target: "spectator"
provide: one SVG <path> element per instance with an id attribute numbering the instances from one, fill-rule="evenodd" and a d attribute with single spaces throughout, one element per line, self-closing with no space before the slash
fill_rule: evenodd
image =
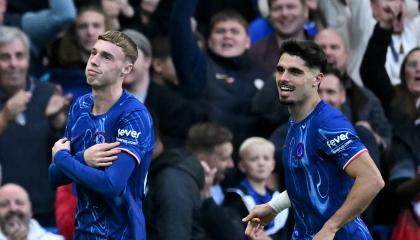
<path id="1" fill-rule="evenodd" d="M 147 38 L 140 33 L 134 30 L 124 30 L 123 32 L 133 39 L 138 47 L 139 56 L 134 66 L 133 72 L 128 75 L 124 82 L 124 87 L 146 105 L 154 118 L 154 122 L 159 128 L 162 141 L 166 148 L 181 147 L 185 145 L 185 139 L 189 128 L 195 123 L 207 120 L 207 114 L 205 106 L 202 106 L 184 98 L 181 94 L 164 83 L 169 82 L 174 83 L 176 80 L 176 75 L 170 56 L 163 57 L 164 48 L 166 47 L 167 54 L 169 54 L 168 43 L 166 40 L 166 45 L 160 46 L 160 50 L 158 51 L 159 57 L 153 57 L 151 47 Z M 151 71 L 151 65 L 153 60 L 153 71 Z"/>
<path id="2" fill-rule="evenodd" d="M 176 74 L 176 70 L 171 55 L 171 48 L 169 38 L 165 36 L 158 36 L 153 39 L 152 44 L 153 52 L 152 67 L 152 71 L 153 81 L 159 85 L 168 87 L 174 89 L 178 90 L 179 82 Z"/>
<path id="3" fill-rule="evenodd" d="M 141 12 L 140 10 L 141 16 L 140 16 L 141 21 L 143 24 L 147 24 L 149 23 L 151 19 L 150 20 L 151 15 L 155 12 L 159 4 L 160 0 L 140 0 L 140 6 Z"/>
<path id="4" fill-rule="evenodd" d="M 168 34 L 167 28 L 172 1 L 164 1 L 167 6 L 160 6 L 162 5 L 160 0 L 130 0 L 129 2 L 132 7 L 133 11 L 133 16 L 129 16 L 126 14 L 120 15 L 119 19 L 121 24 L 121 28 L 124 29 L 128 28 L 136 30 L 142 33 L 151 39 L 157 34 Z"/>
<path id="5" fill-rule="evenodd" d="M 420 124 L 420 112 L 419 108 L 420 90 L 420 48 L 418 47 L 411 50 L 403 60 L 400 73 L 401 84 L 393 86 L 385 68 L 384 62 L 386 61 L 386 49 L 391 38 L 391 26 L 384 21 L 377 24 L 368 45 L 362 64 L 361 75 L 365 85 L 371 87 L 375 86 L 376 92 L 386 108 L 388 115 L 393 127 L 393 139 L 391 152 L 390 173 L 390 182 L 391 188 L 396 195 L 401 204 L 402 209 L 413 209 L 412 203 L 418 205 L 419 183 L 419 168 Z M 369 70 L 365 65 L 370 63 Z"/>
<path id="6" fill-rule="evenodd" d="M 109 29 L 109 24 L 106 20 L 106 15 L 101 9 L 95 6 L 84 6 L 78 10 L 75 23 L 65 32 L 62 38 L 61 38 L 52 45 L 50 49 L 49 63 L 51 67 L 79 67 L 84 68 L 89 57 L 91 49 L 95 43 L 96 40 L 99 35 Z"/>
<path id="7" fill-rule="evenodd" d="M 241 145 L 239 150 L 240 160 L 238 165 L 241 172 L 245 174 L 245 179 L 242 180 L 239 185 L 234 188 L 228 188 L 225 199 L 224 205 L 229 207 L 235 209 L 236 216 L 237 221 L 241 221 L 241 219 L 249 213 L 250 210 L 258 204 L 266 203 L 275 195 L 280 193 L 268 188 L 267 183 L 275 167 L 274 152 L 274 145 L 269 141 L 260 137 L 252 137 L 245 140 Z M 290 211 L 286 209 L 278 215 L 277 215 L 275 219 L 264 228 L 262 239 L 272 239 L 274 240 L 287 239 L 289 233 L 284 228 Z M 245 229 L 244 225 L 243 232 Z"/>
<path id="8" fill-rule="evenodd" d="M 348 73 L 358 85 L 362 85 L 362 81 L 359 72 L 362 65 L 362 58 L 369 40 L 374 28 L 375 22 L 380 20 L 385 10 L 388 14 L 392 12 L 390 7 L 397 11 L 401 12 L 395 22 L 395 30 L 392 37 L 393 41 L 386 50 L 387 54 L 386 68 L 391 77 L 393 86 L 399 82 L 399 72 L 402 60 L 409 50 L 416 46 L 419 46 L 420 28 L 420 16 L 414 18 L 407 16 L 406 5 L 411 6 L 412 10 L 414 5 L 412 0 L 398 0 L 392 1 L 382 0 L 360 1 L 346 1 L 325 0 L 319 1 L 320 9 L 324 12 L 329 27 L 340 33 L 346 41 L 351 54 L 347 68 Z"/>
<path id="9" fill-rule="evenodd" d="M 6 0 L 0 0 L 0 23 L 3 23 L 4 19 L 4 16 L 6 12 L 7 4 Z"/>
<path id="10" fill-rule="evenodd" d="M 323 13 L 319 10 L 318 5 L 318 0 L 304 0 L 309 10 L 308 21 L 304 25 L 305 35 L 312 39 L 317 33 L 321 29 L 325 28 L 326 24 Z M 252 44 L 257 42 L 272 34 L 273 30 L 272 26 L 269 19 L 265 16 L 256 19 L 250 23 L 250 28 L 249 28 L 251 39 Z M 258 1 L 260 2 L 266 2 L 268 7 L 268 3 L 272 3 L 272 0 L 268 1 L 269 0 Z"/>
<path id="11" fill-rule="evenodd" d="M 193 125 L 188 133 L 186 149 L 173 149 L 165 152 L 152 162 L 148 177 L 149 187 L 144 206 L 148 231 L 148 239 L 169 239 L 173 240 L 194 239 L 224 239 L 228 240 L 243 239 L 243 233 L 239 222 L 232 219 L 230 211 L 216 204 L 210 194 L 211 186 L 220 182 L 224 177 L 226 170 L 234 165 L 231 158 L 232 150 L 232 135 L 229 130 L 217 124 L 208 122 Z"/>
<path id="12" fill-rule="evenodd" d="M 115 30 L 119 30 L 121 27 L 119 19 L 119 17 L 121 14 L 129 18 L 133 17 L 134 13 L 134 11 L 130 4 L 129 5 L 128 0 L 102 0 L 101 3 L 103 9 L 109 19 L 110 25 L 110 29 Z"/>
<path id="13" fill-rule="evenodd" d="M 1 151 L 0 162 L 3 168 L 4 182 L 13 182 L 22 186 L 27 190 L 32 201 L 34 216 L 43 226 L 55 225 L 53 210 L 54 192 L 47 180 L 48 166 L 51 159 L 50 148 L 59 131 L 64 128 L 68 104 L 70 99 L 62 96 L 59 90 L 52 85 L 38 80 L 28 75 L 29 63 L 29 41 L 26 35 L 17 28 L 0 26 L 0 153 Z"/>
<path id="14" fill-rule="evenodd" d="M 255 0 L 201 0 L 197 8 L 195 16 L 198 24 L 198 28 L 201 33 L 207 38 L 211 32 L 210 25 L 212 17 L 218 13 L 227 10 L 234 10 L 238 12 L 248 22 L 250 22 L 256 18 L 259 14 L 258 8 Z"/>
<path id="15" fill-rule="evenodd" d="M 195 0 L 182 1 L 177 0 L 174 4 L 171 16 L 171 45 L 172 55 L 178 77 L 180 90 L 188 98 L 206 102 L 209 106 L 208 111 L 210 120 L 217 122 L 229 128 L 234 135 L 234 146 L 238 146 L 242 140 L 252 135 L 258 135 L 258 123 L 257 118 L 251 111 L 251 102 L 253 97 L 262 87 L 268 76 L 258 68 L 253 66 L 247 50 L 251 44 L 247 30 L 247 23 L 238 13 L 230 11 L 222 11 L 215 15 L 211 21 L 209 38 L 207 43 L 208 51 L 207 56 L 199 47 L 194 34 L 190 26 L 190 22 L 199 1 Z"/>
<path id="16" fill-rule="evenodd" d="M 27 192 L 20 185 L 9 183 L 0 187 L 0 225 L 1 229 L 0 236 L 0 240 L 18 240 L 22 239 L 33 240 L 63 240 L 63 237 L 46 231 L 36 220 L 32 218 L 32 206 Z"/>
<path id="17" fill-rule="evenodd" d="M 359 72 L 361 60 L 367 44 L 370 35 L 373 29 L 374 21 L 372 16 L 371 3 L 373 1 L 348 1 L 326 0 L 318 1 L 320 10 L 324 13 L 328 28 L 330 28 L 337 32 L 343 39 L 345 43 L 344 45 L 348 48 L 349 57 L 346 71 L 356 84 L 362 85 L 362 83 Z"/>
<path id="18" fill-rule="evenodd" d="M 372 0 L 372 10 L 373 16 L 377 22 L 382 24 L 385 23 L 391 27 L 393 33 L 386 52 L 387 54 L 385 65 L 388 74 L 393 85 L 398 85 L 401 81 L 399 78 L 402 61 L 408 52 L 415 47 L 420 46 L 419 30 L 420 28 L 420 16 L 418 16 L 414 19 L 408 17 L 405 2 L 405 0 L 392 1 L 380 0 Z"/>
<path id="19" fill-rule="evenodd" d="M 264 71 L 271 74 L 273 73 L 278 60 L 278 55 L 280 51 L 279 47 L 284 40 L 289 39 L 308 39 L 308 36 L 306 35 L 304 25 L 308 21 L 309 13 L 309 9 L 305 0 L 269 0 L 269 19 L 274 31 L 267 37 L 255 43 L 250 50 L 251 57 L 257 65 L 261 66 Z"/>
<path id="20" fill-rule="evenodd" d="M 385 12 L 383 12 L 384 17 L 376 24 L 373 33 L 369 41 L 362 63 L 360 71 L 364 85 L 375 93 L 381 101 L 384 108 L 389 117 L 393 114 L 393 110 L 406 109 L 413 109 L 406 113 L 410 115 L 415 113 L 414 109 L 416 109 L 416 102 L 419 95 L 416 78 L 417 65 L 413 64 L 412 66 L 408 64 L 408 55 L 410 55 L 410 62 L 416 63 L 418 48 L 415 48 L 407 53 L 407 55 L 403 60 L 400 72 L 401 84 L 394 87 L 389 73 L 386 69 L 387 51 L 389 44 L 392 40 L 392 23 L 394 16 Z M 405 98 L 403 108 L 395 101 L 402 101 Z M 409 118 L 413 121 L 413 116 Z"/>
<path id="21" fill-rule="evenodd" d="M 21 15 L 17 14 L 2 14 L 2 8 L 6 9 L 7 4 L 7 0 L 0 0 L 0 25 L 4 24 L 5 25 L 17 27 L 22 29 L 26 33 L 29 38 L 31 45 L 30 54 L 31 52 L 31 67 L 30 71 L 32 75 L 39 76 L 44 72 L 42 59 L 45 53 L 45 46 L 51 41 L 69 24 L 75 20 L 76 11 L 73 0 L 49 0 L 49 9 L 41 10 L 37 12 L 27 12 Z"/>
<path id="22" fill-rule="evenodd" d="M 90 92 L 90 87 L 86 84 L 86 80 L 84 70 L 92 48 L 98 36 L 110 28 L 104 12 L 99 8 L 95 6 L 84 6 L 79 9 L 75 23 L 68 29 L 61 38 L 56 40 L 50 47 L 48 56 L 50 77 L 50 81 L 59 84 L 63 87 L 65 93 L 72 93 L 75 98 L 87 93 Z"/>

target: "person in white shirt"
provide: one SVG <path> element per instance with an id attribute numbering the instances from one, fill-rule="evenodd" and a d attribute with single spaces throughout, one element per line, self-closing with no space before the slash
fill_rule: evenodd
<path id="1" fill-rule="evenodd" d="M 32 209 L 28 194 L 25 189 L 18 185 L 13 183 L 9 183 L 0 187 L 0 240 L 65 240 L 62 236 L 47 232 L 36 220 L 32 218 Z"/>

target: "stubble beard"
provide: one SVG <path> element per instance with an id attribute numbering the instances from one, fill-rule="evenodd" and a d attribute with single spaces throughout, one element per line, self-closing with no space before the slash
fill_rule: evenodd
<path id="1" fill-rule="evenodd" d="M 280 95 L 279 100 L 279 102 L 284 105 L 289 106 L 293 105 L 294 103 L 294 101 L 286 99 L 287 98 L 282 98 Z"/>

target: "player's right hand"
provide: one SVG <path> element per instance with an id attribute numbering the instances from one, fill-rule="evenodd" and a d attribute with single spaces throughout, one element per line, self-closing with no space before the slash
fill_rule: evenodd
<path id="1" fill-rule="evenodd" d="M 68 139 L 64 138 L 62 138 L 55 142 L 54 146 L 52 148 L 52 159 L 54 160 L 56 153 L 62 150 L 66 150 L 70 151 L 70 141 Z"/>
<path id="2" fill-rule="evenodd" d="M 117 155 L 122 151 L 118 149 L 114 149 L 120 144 L 117 140 L 116 142 L 110 143 L 106 143 L 96 144 L 86 149 L 83 155 L 85 161 L 87 165 L 93 167 L 98 168 L 111 166 L 113 161 L 117 160 Z"/>

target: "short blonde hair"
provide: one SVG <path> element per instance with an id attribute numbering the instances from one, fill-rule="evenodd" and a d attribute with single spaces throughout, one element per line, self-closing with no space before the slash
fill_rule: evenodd
<path id="1" fill-rule="evenodd" d="M 138 55 L 137 46 L 132 39 L 125 34 L 119 31 L 115 31 L 111 30 L 113 31 L 107 31 L 99 36 L 98 39 L 110 42 L 116 45 L 122 49 L 126 57 L 127 58 L 128 58 L 130 62 L 134 64 L 136 62 Z"/>
<path id="2" fill-rule="evenodd" d="M 268 146 L 269 148 L 273 153 L 274 155 L 275 148 L 274 144 L 270 141 L 264 138 L 260 137 L 250 137 L 243 141 L 239 148 L 239 155 L 241 159 L 242 160 L 243 160 L 245 152 L 247 151 L 250 146 L 256 144 L 260 144 Z"/>

